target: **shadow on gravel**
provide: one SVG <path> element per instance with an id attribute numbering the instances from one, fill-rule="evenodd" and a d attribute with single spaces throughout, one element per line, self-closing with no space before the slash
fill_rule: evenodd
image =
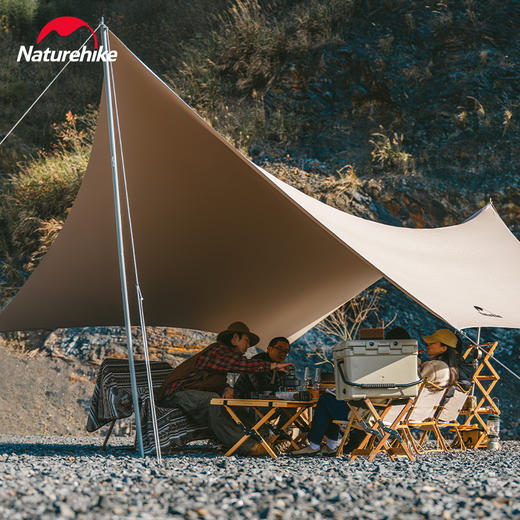
<path id="1" fill-rule="evenodd" d="M 46 456 L 102 456 L 106 457 L 111 456 L 137 456 L 133 448 L 129 446 L 109 447 L 106 451 L 102 451 L 100 445 L 79 444 L 50 444 L 28 443 L 0 443 L 0 455 L 17 455 Z"/>
<path id="2" fill-rule="evenodd" d="M 0 442 L 0 455 L 26 455 L 40 457 L 56 456 L 63 457 L 78 457 L 83 456 L 90 457 L 94 456 L 99 457 L 131 457 L 140 458 L 132 445 L 108 446 L 106 451 L 102 451 L 100 444 L 80 443 L 49 443 L 27 442 Z M 204 445 L 193 444 L 186 448 L 179 451 L 162 457 L 165 459 L 185 458 L 198 459 L 218 459 L 223 458 L 223 452 L 219 450 L 209 449 Z M 154 454 L 147 457 L 155 458 Z"/>

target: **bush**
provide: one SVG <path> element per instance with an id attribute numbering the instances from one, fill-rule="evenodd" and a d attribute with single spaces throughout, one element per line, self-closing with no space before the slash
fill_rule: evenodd
<path id="1" fill-rule="evenodd" d="M 390 137 L 381 133 L 372 133 L 373 139 L 369 141 L 373 148 L 371 153 L 372 159 L 381 169 L 387 168 L 392 172 L 403 174 L 411 174 L 415 173 L 415 162 L 413 156 L 405 151 L 403 148 L 404 135 L 395 133 Z"/>
<path id="2" fill-rule="evenodd" d="M 10 175 L 4 180 L 1 192 L 0 214 L 3 236 L 0 240 L 0 255 L 5 261 L 3 268 L 4 288 L 19 285 L 21 270 L 23 278 L 34 269 L 40 259 L 57 235 L 76 196 L 89 160 L 95 116 L 95 112 L 89 112 L 85 117 L 79 118 L 68 111 L 64 124 L 53 125 L 57 138 L 55 145 L 48 152 L 40 152 L 37 157 L 24 164 L 20 164 L 18 172 Z"/>
<path id="3" fill-rule="evenodd" d="M 184 99 L 208 120 L 239 149 L 247 149 L 253 140 L 270 139 L 286 146 L 290 140 L 295 139 L 301 129 L 292 111 L 281 106 L 269 107 L 263 102 L 267 92 L 276 85 L 284 66 L 293 59 L 303 59 L 317 48 L 342 43 L 346 25 L 353 11 L 353 2 L 342 0 L 314 0 L 300 4 L 280 1 L 236 0 L 226 13 L 217 17 L 218 30 L 213 31 L 197 44 L 191 42 L 190 47 L 185 49 L 183 67 L 168 76 L 175 89 L 182 94 Z M 232 111 L 228 108 L 233 102 Z"/>

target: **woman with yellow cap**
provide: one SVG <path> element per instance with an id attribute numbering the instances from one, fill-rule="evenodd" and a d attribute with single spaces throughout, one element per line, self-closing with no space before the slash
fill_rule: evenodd
<path id="1" fill-rule="evenodd" d="M 443 388 L 451 386 L 457 382 L 459 374 L 458 367 L 457 337 L 454 333 L 447 329 L 440 329 L 431 335 L 422 338 L 427 345 L 427 353 L 431 360 L 420 363 L 419 370 L 421 377 Z"/>

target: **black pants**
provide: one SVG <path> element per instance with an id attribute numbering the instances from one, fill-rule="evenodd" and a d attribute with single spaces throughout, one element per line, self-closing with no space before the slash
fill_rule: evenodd
<path id="1" fill-rule="evenodd" d="M 308 437 L 309 441 L 319 445 L 325 437 L 332 440 L 339 440 L 340 435 L 339 426 L 332 421 L 337 420 L 348 420 L 349 410 L 347 403 L 344 401 L 337 400 L 335 396 L 330 393 L 326 392 L 321 395 L 315 408 L 312 422 Z M 365 433 L 359 430 L 352 429 L 350 433 L 349 441 L 345 444 L 344 449 L 345 453 L 351 451 L 357 447 L 365 436 Z"/>

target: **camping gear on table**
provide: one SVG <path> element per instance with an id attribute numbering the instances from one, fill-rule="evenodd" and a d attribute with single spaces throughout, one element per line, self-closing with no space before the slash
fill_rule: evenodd
<path id="1" fill-rule="evenodd" d="M 318 392 L 321 393 L 328 390 L 335 390 L 336 386 L 335 381 L 335 376 L 334 372 L 321 372 L 318 387 Z"/>
<path id="2" fill-rule="evenodd" d="M 310 375 L 312 371 L 313 367 L 306 366 L 305 369 L 304 376 L 305 390 L 309 393 L 310 399 L 314 400 L 319 398 L 320 394 L 327 390 L 335 390 L 335 378 L 333 372 L 326 372 L 320 367 L 314 367 L 314 377 Z"/>
<path id="3" fill-rule="evenodd" d="M 301 380 L 292 374 L 288 374 L 280 373 L 278 377 L 279 382 L 278 389 L 281 392 L 292 392 L 300 390 L 302 386 Z"/>
<path id="4" fill-rule="evenodd" d="M 311 401 L 311 393 L 303 387 L 301 380 L 293 374 L 287 374 L 279 373 L 279 385 L 277 390 L 273 392 L 267 392 L 253 393 L 250 397 L 258 399 L 271 399 L 286 400 L 307 401 Z"/>
<path id="5" fill-rule="evenodd" d="M 304 401 L 308 401 L 312 400 L 310 391 L 305 390 L 301 390 L 297 391 L 283 391 L 256 393 L 251 393 L 251 399 L 270 400 L 285 400 Z"/>
<path id="6" fill-rule="evenodd" d="M 362 340 L 342 342 L 333 347 L 333 354 L 335 370 L 336 395 L 339 400 L 362 399 L 369 397 L 411 397 L 416 396 L 421 379 L 417 370 L 417 357 L 418 347 L 417 340 L 412 339 L 394 340 L 386 340 Z"/>

